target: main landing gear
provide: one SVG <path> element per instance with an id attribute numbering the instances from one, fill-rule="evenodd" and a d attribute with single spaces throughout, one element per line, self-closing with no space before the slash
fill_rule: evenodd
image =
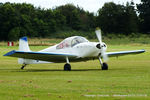
<path id="1" fill-rule="evenodd" d="M 71 65 L 69 64 L 69 60 L 67 56 L 66 59 L 67 62 L 64 66 L 64 71 L 71 71 Z"/>
<path id="2" fill-rule="evenodd" d="M 71 71 L 71 65 L 67 63 L 64 65 L 64 71 Z"/>
<path id="3" fill-rule="evenodd" d="M 21 68 L 22 69 L 24 69 L 24 66 L 25 68 L 27 64 L 23 64 Z"/>
<path id="4" fill-rule="evenodd" d="M 99 56 L 99 60 L 101 65 L 102 70 L 108 70 L 108 66 L 107 63 L 104 62 L 104 64 L 102 61 L 100 57 Z"/>

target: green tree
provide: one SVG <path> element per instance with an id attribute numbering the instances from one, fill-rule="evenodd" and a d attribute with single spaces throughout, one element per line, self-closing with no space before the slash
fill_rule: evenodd
<path id="1" fill-rule="evenodd" d="M 117 29 L 118 29 L 117 22 L 119 17 L 122 17 L 119 15 L 122 15 L 122 11 L 123 7 L 120 5 L 117 6 L 115 3 L 111 2 L 107 3 L 105 3 L 103 7 L 100 9 L 99 9 L 98 13 L 97 22 L 98 26 L 100 26 L 105 33 L 110 33 L 117 32 L 116 28 Z M 119 27 L 121 27 L 120 25 Z"/>
<path id="2" fill-rule="evenodd" d="M 141 3 L 137 5 L 137 8 L 139 12 L 139 16 L 140 20 L 139 18 L 140 22 L 140 31 L 146 33 L 150 33 L 150 0 L 141 0 Z"/>
<path id="3" fill-rule="evenodd" d="M 9 33 L 8 34 L 8 40 L 13 40 L 14 41 L 18 40 L 20 33 L 20 28 L 18 27 L 14 27 L 16 28 L 11 29 Z"/>
<path id="4" fill-rule="evenodd" d="M 134 4 L 132 1 L 130 4 L 128 1 L 125 7 L 125 11 L 124 18 L 125 19 L 124 22 L 124 32 L 128 34 L 133 33 L 137 33 L 139 31 L 138 28 L 138 17 L 136 13 L 135 6 L 134 8 Z"/>
<path id="5" fill-rule="evenodd" d="M 67 5 L 57 7 L 56 10 L 59 10 L 62 15 L 66 17 L 66 23 L 67 27 L 71 27 L 72 29 L 79 30 L 80 28 L 80 18 L 79 20 L 80 16 L 78 10 L 74 5 L 70 4 L 65 4 Z"/>
<path id="6" fill-rule="evenodd" d="M 114 2 L 108 2 L 110 3 L 105 3 L 103 7 L 100 10 L 99 8 L 98 14 L 99 14 L 97 18 L 97 25 L 100 26 L 105 33 L 122 33 L 129 34 L 133 32 L 137 32 L 137 28 L 138 28 L 137 24 L 138 20 L 135 9 L 134 8 L 132 3 L 127 3 L 126 6 L 118 4 L 112 3 Z"/>
<path id="7" fill-rule="evenodd" d="M 65 16 L 61 14 L 60 10 L 54 10 L 53 13 L 54 13 L 54 17 L 56 24 L 56 30 L 63 30 L 66 25 L 66 17 Z"/>
<path id="8" fill-rule="evenodd" d="M 6 3 L 1 6 L 0 7 L 0 14 L 1 12 L 0 17 L 0 25 L 1 25 L 0 29 L 1 35 L 0 39 L 4 40 L 8 40 L 8 36 L 7 36 L 10 30 L 14 27 L 15 27 L 16 23 L 16 21 L 15 16 L 16 18 L 15 14 L 15 10 L 9 2 Z"/>

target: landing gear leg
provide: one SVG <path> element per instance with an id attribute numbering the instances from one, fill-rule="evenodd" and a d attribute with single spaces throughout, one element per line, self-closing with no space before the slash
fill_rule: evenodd
<path id="1" fill-rule="evenodd" d="M 67 62 L 64 66 L 64 71 L 71 71 L 71 65 L 69 64 L 69 60 L 67 56 L 66 59 Z"/>
<path id="2" fill-rule="evenodd" d="M 108 70 L 108 66 L 107 63 L 103 62 L 105 63 L 103 63 L 101 58 L 99 56 L 99 60 L 101 65 L 102 70 Z"/>
<path id="3" fill-rule="evenodd" d="M 25 69 L 23 68 L 28 64 L 23 64 L 21 68 L 21 69 Z"/>

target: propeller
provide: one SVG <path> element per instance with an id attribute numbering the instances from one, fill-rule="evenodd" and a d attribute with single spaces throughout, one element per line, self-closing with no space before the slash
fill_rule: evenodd
<path id="1" fill-rule="evenodd" d="M 97 27 L 95 31 L 97 37 L 99 42 L 100 43 L 95 46 L 100 49 L 102 58 L 103 58 L 104 62 L 107 62 L 108 61 L 108 57 L 106 53 L 106 50 L 104 49 L 105 47 L 102 41 L 101 29 Z"/>

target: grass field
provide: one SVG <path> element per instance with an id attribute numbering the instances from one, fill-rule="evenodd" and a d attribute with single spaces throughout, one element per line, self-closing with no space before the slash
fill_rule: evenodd
<path id="1" fill-rule="evenodd" d="M 60 64 L 55 63 L 53 64 L 47 64 L 29 65 L 23 70 L 20 69 L 21 65 L 17 64 L 17 59 L 9 57 L 3 57 L 2 55 L 9 51 L 14 50 L 12 49 L 17 49 L 17 46 L 11 47 L 4 46 L 0 46 L 0 100 L 58 100 L 88 100 L 103 100 L 101 99 L 108 100 L 130 100 L 128 99 L 145 100 L 150 99 L 150 44 L 129 44 L 131 45 L 123 44 L 124 45 L 108 45 L 108 51 L 132 50 L 140 49 L 144 49 L 148 52 L 142 54 L 136 55 L 132 55 L 124 56 L 117 58 L 110 58 L 108 64 L 110 69 L 106 71 L 102 71 L 98 60 L 76 63 L 71 63 L 72 67 L 72 71 L 63 71 L 63 67 L 64 63 Z M 31 50 L 35 51 L 46 48 L 48 46 L 31 46 Z"/>

